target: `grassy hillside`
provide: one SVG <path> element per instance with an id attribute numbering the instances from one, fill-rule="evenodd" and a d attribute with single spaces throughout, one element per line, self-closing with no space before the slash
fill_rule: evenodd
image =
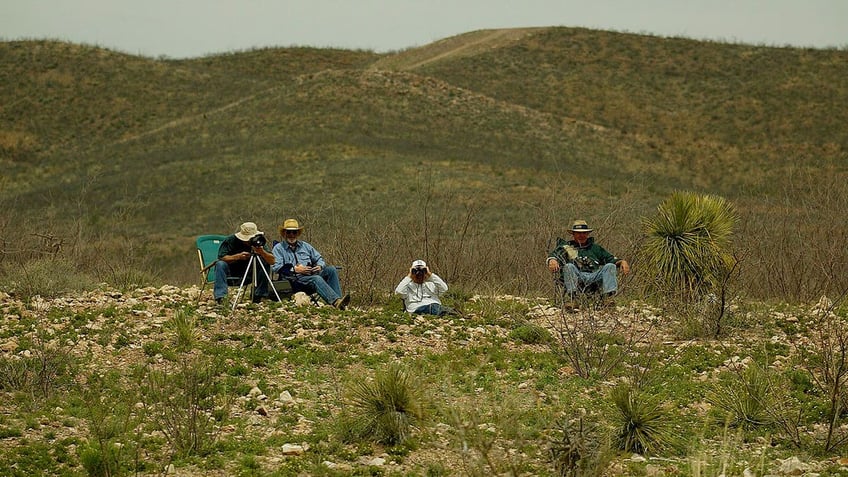
<path id="1" fill-rule="evenodd" d="M 253 220 L 273 236 L 282 219 L 292 215 L 307 223 L 307 238 L 333 260 L 347 264 L 346 281 L 364 295 L 389 288 L 412 257 L 425 257 L 443 269 L 450 281 L 472 288 L 483 285 L 516 291 L 548 289 L 548 277 L 536 264 L 569 219 L 580 215 L 595 223 L 608 247 L 638 262 L 639 220 L 673 189 L 726 194 L 743 211 L 746 245 L 751 237 L 779 243 L 790 253 L 805 241 L 805 234 L 773 228 L 774 220 L 804 224 L 829 237 L 848 237 L 845 226 L 829 217 L 844 217 L 845 148 L 846 52 L 756 47 L 562 28 L 479 31 L 393 54 L 308 48 L 261 49 L 180 61 L 135 57 L 98 48 L 51 42 L 0 42 L 0 202 L 9 213 L 0 224 L 4 267 L 40 256 L 41 239 L 60 243 L 62 252 L 102 275 L 118 258 L 169 283 L 194 281 L 193 236 L 204 232 L 231 233 L 241 221 Z M 820 287 L 838 289 L 845 282 L 823 267 L 808 282 L 749 291 L 766 296 L 787 292 L 795 298 L 817 296 Z M 763 264 L 774 250 L 748 245 L 749 275 L 785 276 L 794 262 Z M 837 270 L 846 261 L 846 253 L 828 247 L 825 261 Z M 12 238 L 23 228 L 39 236 L 22 244 Z M 833 194 L 818 194 L 823 183 Z"/>

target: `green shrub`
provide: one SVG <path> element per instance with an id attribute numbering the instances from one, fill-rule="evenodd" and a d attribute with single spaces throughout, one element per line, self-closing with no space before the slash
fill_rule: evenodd
<path id="1" fill-rule="evenodd" d="M 411 432 L 424 418 L 424 405 L 412 379 L 400 366 L 392 364 L 385 371 L 377 373 L 373 381 L 364 380 L 356 381 L 350 390 L 350 402 L 354 409 L 352 425 L 354 433 L 360 437 L 369 438 L 381 443 L 392 445 L 403 443 L 409 436 Z"/>
<path id="2" fill-rule="evenodd" d="M 172 319 L 167 322 L 165 325 L 175 333 L 176 345 L 176 349 L 182 352 L 190 351 L 195 341 L 197 319 L 196 314 L 192 309 L 184 307 L 176 310 Z"/>
<path id="3" fill-rule="evenodd" d="M 509 338 L 515 341 L 527 344 L 546 344 L 552 342 L 552 336 L 548 330 L 540 326 L 527 322 L 526 322 L 511 330 L 509 334 Z"/>
<path id="4" fill-rule="evenodd" d="M 200 358 L 182 360 L 174 371 L 149 369 L 146 376 L 146 383 L 142 390 L 143 398 L 147 413 L 155 427 L 162 432 L 178 456 L 201 455 L 211 449 L 217 438 L 216 424 L 218 418 L 225 419 L 230 408 L 229 396 L 221 392 L 221 381 L 219 377 L 220 363 Z"/>

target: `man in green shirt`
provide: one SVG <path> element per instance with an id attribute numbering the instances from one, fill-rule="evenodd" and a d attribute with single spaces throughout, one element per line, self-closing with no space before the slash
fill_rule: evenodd
<path id="1" fill-rule="evenodd" d="M 271 265 L 275 263 L 275 258 L 266 248 L 263 232 L 258 231 L 256 224 L 252 222 L 246 222 L 240 225 L 239 230 L 222 241 L 218 253 L 218 259 L 215 263 L 215 279 L 213 294 L 217 303 L 221 303 L 228 291 L 227 277 L 236 276 L 245 278 L 244 283 L 252 283 L 252 277 L 248 266 L 252 257 L 256 259 L 255 265 L 264 267 L 266 271 L 256 270 L 257 283 L 254 291 L 253 302 L 258 303 L 263 299 L 268 298 L 269 290 L 268 271 Z"/>
<path id="2" fill-rule="evenodd" d="M 554 273 L 561 273 L 561 280 L 566 292 L 572 297 L 576 293 L 585 291 L 594 284 L 599 284 L 604 295 L 611 296 L 617 292 L 617 272 L 620 267 L 622 275 L 628 274 L 630 270 L 628 262 L 615 256 L 594 242 L 594 238 L 589 236 L 592 231 L 585 220 L 575 220 L 569 230 L 573 239 L 569 241 L 559 239 L 556 247 L 549 255 L 546 261 L 549 270 Z"/>

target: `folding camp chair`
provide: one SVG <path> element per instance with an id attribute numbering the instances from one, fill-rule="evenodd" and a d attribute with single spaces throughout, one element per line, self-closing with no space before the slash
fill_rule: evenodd
<path id="1" fill-rule="evenodd" d="M 215 275 L 214 264 L 217 262 L 218 252 L 221 243 L 226 239 L 227 235 L 210 235 L 199 235 L 196 240 L 196 245 L 200 266 L 200 271 L 202 284 L 198 300 L 199 300 L 207 284 L 214 283 L 215 279 Z M 231 282 L 228 277 L 228 284 L 233 284 L 238 285 L 237 281 Z"/>

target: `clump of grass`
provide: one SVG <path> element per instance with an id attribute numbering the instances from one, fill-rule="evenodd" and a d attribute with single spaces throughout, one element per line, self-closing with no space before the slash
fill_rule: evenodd
<path id="1" fill-rule="evenodd" d="M 658 401 L 635 389 L 630 386 L 622 385 L 613 389 L 611 396 L 613 402 L 618 412 L 616 442 L 620 450 L 642 454 L 656 453 L 671 446 L 671 436 L 668 417 Z"/>
<path id="2" fill-rule="evenodd" d="M 527 344 L 546 344 L 552 342 L 552 337 L 549 331 L 542 327 L 529 322 L 524 322 L 519 325 L 509 333 L 509 338 L 515 341 Z"/>
<path id="3" fill-rule="evenodd" d="M 425 414 L 423 401 L 413 379 L 398 365 L 392 364 L 385 370 L 376 374 L 373 381 L 362 380 L 355 382 L 350 390 L 350 402 L 354 408 L 353 417 L 353 430 L 355 435 L 389 445 L 401 444 L 409 437 L 412 431 L 423 419 Z"/>
<path id="4" fill-rule="evenodd" d="M 64 348 L 48 345 L 40 339 L 35 342 L 30 356 L 0 356 L 0 391 L 23 392 L 34 398 L 42 398 L 47 399 L 71 385 L 79 364 L 77 359 Z"/>
<path id="5" fill-rule="evenodd" d="M 176 336 L 176 348 L 180 351 L 185 352 L 190 350 L 194 344 L 196 332 L 196 318 L 193 310 L 186 308 L 181 308 L 176 310 L 173 317 L 168 323 L 168 327 L 174 331 Z"/>
<path id="6" fill-rule="evenodd" d="M 22 299 L 27 300 L 37 296 L 45 298 L 52 298 L 75 292 L 93 289 L 96 285 L 95 280 L 88 275 L 80 271 L 76 265 L 65 259 L 43 258 L 25 262 L 18 267 L 10 268 L 7 273 L 2 279 L 2 288 L 9 290 Z"/>

